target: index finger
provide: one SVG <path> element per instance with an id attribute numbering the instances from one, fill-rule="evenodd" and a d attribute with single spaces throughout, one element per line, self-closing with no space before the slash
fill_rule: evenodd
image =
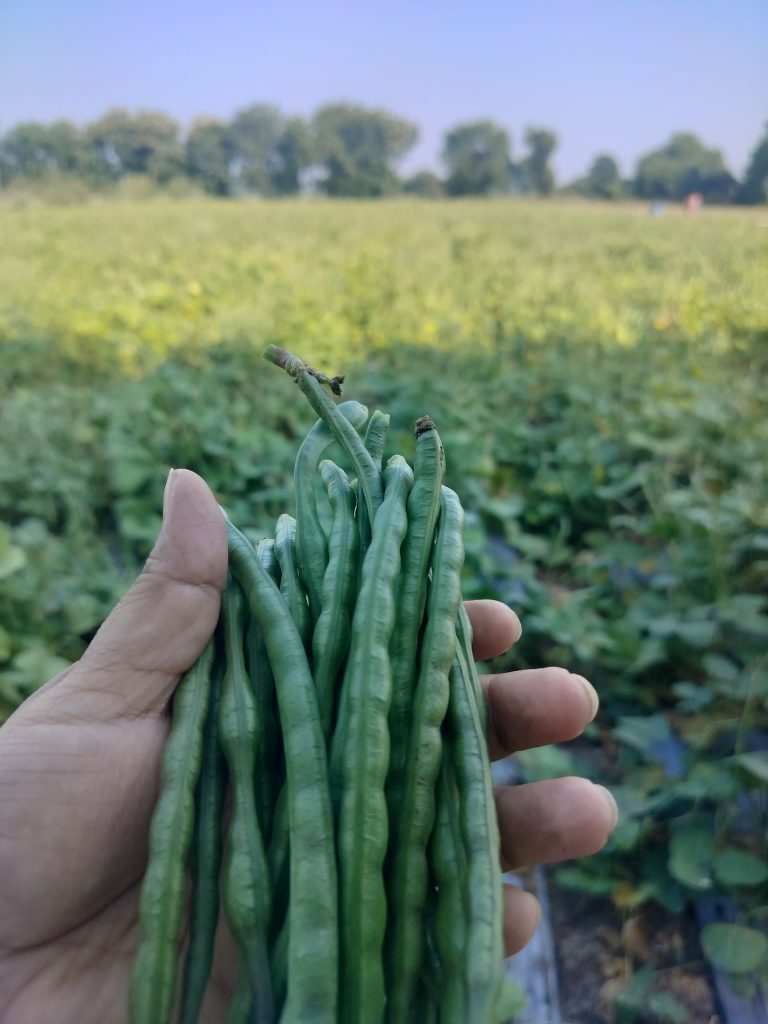
<path id="1" fill-rule="evenodd" d="M 478 660 L 484 660 L 498 656 L 506 652 L 520 637 L 522 630 L 519 618 L 510 608 L 498 601 L 486 599 L 465 602 L 465 608 L 473 629 L 473 655 Z"/>

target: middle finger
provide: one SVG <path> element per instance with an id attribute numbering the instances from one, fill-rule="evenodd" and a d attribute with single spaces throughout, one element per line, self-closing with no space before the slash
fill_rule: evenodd
<path id="1" fill-rule="evenodd" d="M 523 670 L 481 677 L 488 710 L 488 740 L 491 759 L 496 760 L 513 752 L 547 744 L 563 742 L 577 737 L 595 716 L 599 702 L 595 690 L 587 680 L 562 668 L 551 668 Z"/>

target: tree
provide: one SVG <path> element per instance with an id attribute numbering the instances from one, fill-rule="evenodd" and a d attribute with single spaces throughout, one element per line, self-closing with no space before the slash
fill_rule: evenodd
<path id="1" fill-rule="evenodd" d="M 529 127 L 526 131 L 525 142 L 529 150 L 529 154 L 517 168 L 517 177 L 524 191 L 534 191 L 540 195 L 550 195 L 555 189 L 555 176 L 549 164 L 551 156 L 558 144 L 558 136 L 552 131 L 542 128 Z"/>
<path id="2" fill-rule="evenodd" d="M 587 175 L 586 182 L 586 194 L 594 198 L 609 199 L 615 199 L 622 195 L 623 188 L 618 166 L 614 158 L 606 154 L 601 154 L 594 158 Z"/>
<path id="3" fill-rule="evenodd" d="M 230 125 L 230 134 L 232 139 L 235 180 L 240 191 L 249 191 L 268 196 L 272 191 L 271 177 L 276 147 L 282 130 L 282 118 L 277 108 L 263 104 L 254 104 L 237 113 Z"/>
<path id="4" fill-rule="evenodd" d="M 317 160 L 326 172 L 320 187 L 330 195 L 341 196 L 375 197 L 394 193 L 397 187 L 397 177 L 392 166 L 393 162 L 403 157 L 413 146 L 418 136 L 417 126 L 385 111 L 342 103 L 327 105 L 316 112 L 313 122 Z"/>
<path id="5" fill-rule="evenodd" d="M 287 195 L 296 194 L 300 189 L 302 172 L 312 164 L 313 150 L 312 140 L 308 125 L 302 118 L 293 117 L 286 119 L 276 142 L 270 162 L 270 174 L 272 189 L 278 194 Z"/>
<path id="6" fill-rule="evenodd" d="M 16 178 L 33 179 L 41 177 L 48 167 L 46 127 L 33 123 L 21 123 L 7 132 L 0 146 L 0 164 L 3 169 L 3 179 L 7 182 Z"/>
<path id="7" fill-rule="evenodd" d="M 693 133 L 675 133 L 664 146 L 643 156 L 638 162 L 635 177 L 635 194 L 644 198 L 681 200 L 691 193 L 700 193 L 711 201 L 728 202 L 734 195 L 736 182 L 724 163 L 721 152 L 716 149 L 708 149 Z"/>
<path id="8" fill-rule="evenodd" d="M 744 180 L 739 191 L 738 197 L 740 202 L 751 204 L 768 202 L 768 124 L 766 124 L 765 133 L 752 152 Z"/>
<path id="9" fill-rule="evenodd" d="M 406 179 L 403 183 L 403 191 L 408 194 L 415 195 L 427 198 L 439 198 L 445 195 L 445 189 L 442 181 L 437 175 L 430 171 L 423 170 Z"/>
<path id="10" fill-rule="evenodd" d="M 14 178 L 37 179 L 55 171 L 67 175 L 82 173 L 87 161 L 87 149 L 81 132 L 69 122 L 61 120 L 49 125 L 42 125 L 34 123 L 22 123 L 13 128 L 5 135 L 0 144 L 0 176 L 4 182 Z"/>
<path id="11" fill-rule="evenodd" d="M 177 122 L 161 112 L 141 111 L 134 115 L 124 109 L 113 109 L 89 126 L 87 134 L 90 141 L 103 165 L 111 171 L 112 176 L 121 177 L 127 174 L 146 174 L 161 185 L 184 171 L 184 150 L 179 140 L 179 128 Z"/>
<path id="12" fill-rule="evenodd" d="M 230 188 L 230 168 L 234 150 L 229 127 L 223 122 L 210 118 L 200 118 L 193 123 L 186 141 L 186 169 L 190 177 L 200 182 L 207 193 L 215 195 L 228 195 Z"/>
<path id="13" fill-rule="evenodd" d="M 455 127 L 444 136 L 443 159 L 447 169 L 446 188 L 450 195 L 484 195 L 494 193 L 507 193 L 510 185 L 510 138 L 505 129 L 487 120 L 462 124 Z"/>

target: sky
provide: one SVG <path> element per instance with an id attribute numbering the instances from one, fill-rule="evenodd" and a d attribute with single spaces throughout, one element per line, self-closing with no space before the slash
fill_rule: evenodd
<path id="1" fill-rule="evenodd" d="M 386 108 L 418 124 L 420 140 L 400 169 L 406 174 L 423 167 L 439 171 L 442 135 L 455 124 L 484 117 L 499 122 L 512 134 L 512 157 L 521 157 L 526 126 L 553 127 L 561 141 L 553 163 L 561 182 L 583 174 L 596 153 L 608 152 L 618 159 L 623 175 L 631 175 L 637 156 L 663 143 L 673 131 L 688 130 L 722 151 L 731 171 L 741 174 L 768 118 L 768 0 L 462 0 L 281 0 L 130 0 L 124 3 L 82 0 L 0 0 L 0 132 L 25 119 L 46 122 L 63 117 L 83 125 L 113 106 L 162 110 L 188 126 L 197 114 L 227 117 L 252 102 L 270 102 L 289 114 L 309 115 L 322 103 L 345 100 Z"/>

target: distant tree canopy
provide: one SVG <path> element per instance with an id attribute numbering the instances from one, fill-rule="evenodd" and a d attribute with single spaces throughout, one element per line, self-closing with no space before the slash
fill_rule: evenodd
<path id="1" fill-rule="evenodd" d="M 428 198 L 439 198 L 445 195 L 445 188 L 444 184 L 437 174 L 431 171 L 423 170 L 404 180 L 402 184 L 403 190 L 406 194 L 416 195 Z"/>
<path id="2" fill-rule="evenodd" d="M 621 198 L 625 191 L 617 162 L 613 157 L 607 154 L 600 154 L 594 158 L 586 176 L 573 182 L 567 187 L 567 191 L 595 199 L 609 200 Z"/>
<path id="3" fill-rule="evenodd" d="M 555 189 L 555 178 L 549 162 L 558 144 L 558 136 L 548 129 L 530 127 L 526 130 L 525 141 L 529 153 L 516 168 L 515 173 L 522 191 L 532 191 L 543 196 L 550 195 Z"/>
<path id="4" fill-rule="evenodd" d="M 618 164 L 609 154 L 601 154 L 596 157 L 590 167 L 587 177 L 590 194 L 597 198 L 612 199 L 617 198 L 621 195 L 623 188 Z"/>
<path id="5" fill-rule="evenodd" d="M 134 115 L 125 110 L 115 109 L 107 113 L 87 128 L 85 142 L 111 176 L 120 177 L 129 174 L 144 174 L 161 184 L 167 183 L 170 179 L 183 173 L 185 155 L 183 146 L 179 140 L 179 125 L 172 119 L 159 112 L 142 111 Z"/>
<path id="6" fill-rule="evenodd" d="M 735 194 L 737 183 L 727 168 L 719 150 L 707 148 L 693 133 L 676 133 L 664 146 L 640 158 L 637 165 L 634 184 L 635 194 L 640 197 L 679 200 L 691 193 L 699 193 L 708 199 L 718 201 L 729 201 Z"/>
<path id="7" fill-rule="evenodd" d="M 168 187 L 180 195 L 193 184 L 211 195 L 287 196 L 311 189 L 333 196 L 378 197 L 401 193 L 427 197 L 499 195 L 512 192 L 548 196 L 557 189 L 551 162 L 559 141 L 556 132 L 544 127 L 527 127 L 524 136 L 525 153 L 516 163 L 511 156 L 511 138 L 505 127 L 486 118 L 456 125 L 444 134 L 442 153 L 445 177 L 425 170 L 402 180 L 396 166 L 418 140 L 418 126 L 390 112 L 347 102 L 323 105 L 311 118 L 287 116 L 270 104 L 253 104 L 239 111 L 229 120 L 201 117 L 184 133 L 178 123 L 160 111 L 113 109 L 83 128 L 62 119 L 49 124 L 19 123 L 0 136 L 0 189 L 19 183 L 40 189 L 59 180 L 76 185 L 74 195 L 111 188 L 124 179 L 138 176 L 137 189 Z M 768 127 L 753 151 L 744 179 L 739 183 L 730 173 L 719 150 L 708 148 L 692 133 L 676 133 L 664 145 L 640 158 L 632 181 L 622 181 L 615 158 L 604 153 L 595 157 L 586 175 L 567 186 L 566 191 L 605 200 L 634 195 L 640 198 L 678 200 L 698 191 L 710 202 L 768 203 Z"/>
<path id="8" fill-rule="evenodd" d="M 457 126 L 446 134 L 443 147 L 443 159 L 447 169 L 446 188 L 450 195 L 482 195 L 508 192 L 510 187 L 511 164 L 510 157 L 510 138 L 505 129 L 486 119 Z"/>
<path id="9" fill-rule="evenodd" d="M 738 197 L 741 202 L 752 204 L 768 202 L 768 124 L 766 124 L 764 134 L 752 152 L 744 180 L 740 188 Z"/>
<path id="10" fill-rule="evenodd" d="M 398 180 L 392 165 L 412 148 L 418 137 L 418 129 L 414 124 L 386 112 L 349 104 L 332 104 L 322 107 L 314 116 L 313 123 L 318 162 L 326 171 L 321 187 L 328 195 L 339 196 L 376 197 L 391 194 L 398 190 Z"/>
<path id="11" fill-rule="evenodd" d="M 192 178 L 199 181 L 206 192 L 215 195 L 227 195 L 230 188 L 230 171 L 234 154 L 234 143 L 230 126 L 225 123 L 212 118 L 200 118 L 192 124 L 186 143 L 186 173 Z"/>

